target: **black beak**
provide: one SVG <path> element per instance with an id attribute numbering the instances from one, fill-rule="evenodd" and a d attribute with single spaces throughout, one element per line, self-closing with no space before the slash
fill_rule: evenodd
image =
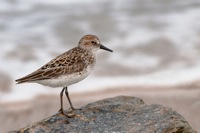
<path id="1" fill-rule="evenodd" d="M 112 52 L 114 51 L 110 49 L 101 44 L 100 45 L 100 49 L 102 49 Z"/>

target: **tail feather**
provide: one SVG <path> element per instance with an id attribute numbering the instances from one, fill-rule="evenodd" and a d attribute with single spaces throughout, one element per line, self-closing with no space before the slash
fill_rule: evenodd
<path id="1" fill-rule="evenodd" d="M 40 80 L 49 79 L 43 76 L 42 75 L 42 71 L 36 71 L 26 76 L 19 79 L 15 80 L 17 83 L 18 84 L 24 83 L 27 82 L 33 82 L 37 80 Z"/>

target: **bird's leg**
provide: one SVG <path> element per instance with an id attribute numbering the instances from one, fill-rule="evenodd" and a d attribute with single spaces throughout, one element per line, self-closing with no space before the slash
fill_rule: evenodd
<path id="1" fill-rule="evenodd" d="M 65 86 L 60 93 L 60 108 L 59 112 L 63 114 L 64 114 L 63 105 L 63 93 L 65 89 Z"/>
<path id="2" fill-rule="evenodd" d="M 59 111 L 62 115 L 63 114 L 69 118 L 75 117 L 74 116 L 74 114 L 66 114 L 63 109 L 63 93 L 66 88 L 67 87 L 64 87 L 61 92 L 60 95 L 60 104 L 61 106 Z"/>
<path id="3" fill-rule="evenodd" d="M 70 105 L 70 107 L 72 110 L 76 110 L 75 109 L 72 104 L 70 99 L 69 94 L 66 86 L 65 88 L 65 93 Z"/>

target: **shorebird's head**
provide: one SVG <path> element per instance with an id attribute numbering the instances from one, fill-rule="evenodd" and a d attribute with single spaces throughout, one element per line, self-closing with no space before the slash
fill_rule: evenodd
<path id="1" fill-rule="evenodd" d="M 93 35 L 87 35 L 83 36 L 79 42 L 79 45 L 78 46 L 84 49 L 91 51 L 95 53 L 97 50 L 102 49 L 112 52 L 113 52 L 112 50 L 106 47 L 101 44 L 99 38 L 97 36 Z"/>

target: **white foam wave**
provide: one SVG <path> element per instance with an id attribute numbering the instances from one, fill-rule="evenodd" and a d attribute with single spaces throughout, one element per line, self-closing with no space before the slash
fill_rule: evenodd
<path id="1" fill-rule="evenodd" d="M 168 38 L 177 47 L 180 57 L 188 59 L 179 63 L 172 64 L 164 70 L 159 70 L 149 73 L 137 76 L 136 75 L 115 77 L 112 76 L 108 77 L 99 77 L 92 75 L 85 80 L 77 84 L 70 87 L 70 92 L 76 93 L 79 92 L 95 90 L 111 87 L 113 88 L 126 85 L 127 86 L 168 86 L 189 84 L 200 79 L 200 69 L 198 47 L 200 25 L 199 21 L 200 17 L 200 9 L 196 8 L 190 8 L 187 10 L 181 12 L 165 13 L 167 14 L 160 13 L 154 14 L 150 16 L 146 15 L 134 17 L 125 12 L 120 12 L 124 8 L 119 0 L 113 7 L 116 11 L 109 15 L 115 20 L 119 32 L 126 33 L 126 35 L 122 37 L 114 37 L 109 41 L 110 47 L 114 49 L 122 46 L 127 49 L 140 45 L 144 46 L 149 44 L 148 42 L 162 36 Z M 14 42 L 19 42 L 25 38 L 29 38 L 29 35 L 36 35 L 40 36 L 47 35 L 43 37 L 44 43 L 48 43 L 48 48 L 44 49 L 47 51 L 54 51 L 55 48 L 59 51 L 64 52 L 61 43 L 56 35 L 55 35 L 52 27 L 57 22 L 56 15 L 64 15 L 60 12 L 51 12 L 52 14 L 48 12 L 41 12 L 37 13 L 31 13 L 20 17 L 11 21 L 5 20 L 0 18 L 0 24 L 5 25 L 10 29 L 0 32 L 1 47 L 0 60 L 0 69 L 13 76 L 13 80 L 29 73 L 38 68 L 50 59 L 49 53 L 46 53 L 37 46 L 33 46 L 39 58 L 37 61 L 32 61 L 24 63 L 19 60 L 14 60 L 5 58 L 5 54 L 11 51 L 17 46 L 22 45 Z M 140 53 L 132 53 L 129 57 L 125 57 L 118 51 L 113 53 L 108 60 L 111 64 L 114 63 L 116 64 L 121 63 L 125 66 L 139 70 L 143 69 L 154 68 L 160 64 L 160 56 L 157 57 Z M 0 102 L 23 100 L 26 100 L 42 93 L 54 93 L 59 94 L 60 89 L 46 89 L 49 88 L 38 85 L 30 84 L 18 85 L 16 86 L 13 82 L 13 88 L 11 92 L 7 94 L 3 93 L 0 93 Z M 36 0 L 19 0 L 14 10 L 19 10 L 26 12 L 30 11 L 36 4 L 51 5 L 61 5 L 81 2 L 85 3 L 85 1 L 59 0 L 54 0 L 50 1 L 46 0 L 42 1 Z M 1 0 L 0 8 L 0 12 L 7 11 L 11 11 L 14 5 Z M 148 22 L 150 20 L 154 22 L 165 25 L 160 29 L 154 30 L 145 25 L 144 22 Z M 78 25 L 86 31 L 91 31 L 90 26 L 86 23 Z M 33 23 L 45 17 L 47 21 L 39 24 Z M 190 64 L 189 60 L 194 62 L 189 68 L 182 64 Z M 184 1 L 184 6 L 188 5 L 188 1 Z M 115 18 L 119 15 L 119 11 L 123 17 Z M 88 4 L 93 1 L 87 0 Z M 31 27 L 27 25 L 32 25 L 36 25 Z M 134 26 L 132 22 L 134 22 Z"/>

